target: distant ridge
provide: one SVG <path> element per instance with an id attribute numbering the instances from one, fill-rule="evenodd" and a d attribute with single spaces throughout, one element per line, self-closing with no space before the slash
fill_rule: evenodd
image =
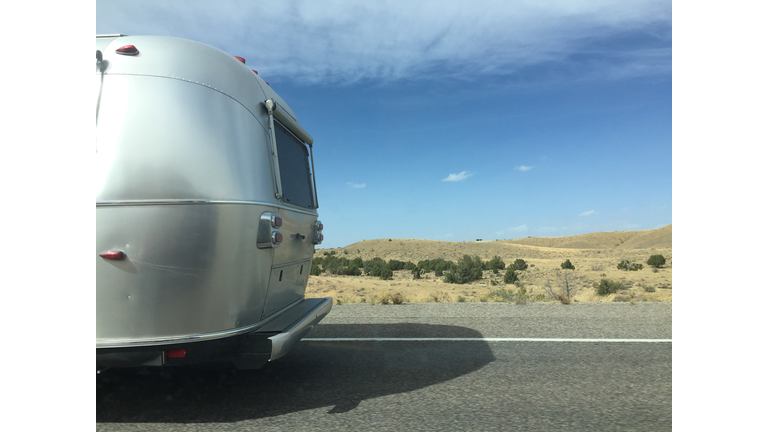
<path id="1" fill-rule="evenodd" d="M 556 248 L 585 249 L 634 249 L 657 248 L 672 248 L 672 224 L 654 230 L 632 231 L 601 232 L 563 237 L 535 237 L 510 240 L 504 240 L 505 243 L 534 246 Z"/>
<path id="2" fill-rule="evenodd" d="M 575 256 L 574 252 L 589 254 L 614 251 L 620 255 L 635 249 L 638 253 L 643 249 L 668 249 L 671 254 L 672 240 L 672 224 L 655 230 L 605 232 L 591 233 L 565 237 L 535 237 L 509 240 L 454 242 L 412 239 L 381 239 L 360 241 L 342 248 L 336 248 L 338 253 L 349 258 L 360 257 L 366 260 L 378 257 L 387 260 L 393 259 L 417 262 L 424 259 L 442 258 L 456 260 L 465 254 L 476 255 L 485 260 L 491 259 L 496 254 L 505 259 L 520 257 L 528 259 L 545 259 L 560 256 Z M 332 249 L 317 249 L 318 257 Z"/>

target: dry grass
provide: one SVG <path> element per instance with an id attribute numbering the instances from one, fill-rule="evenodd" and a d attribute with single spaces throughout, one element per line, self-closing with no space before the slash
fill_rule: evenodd
<path id="1" fill-rule="evenodd" d="M 526 271 L 517 271 L 521 281 L 527 289 L 529 301 L 545 293 L 543 287 L 548 279 L 556 287 L 561 263 L 568 258 L 575 266 L 579 288 L 570 300 L 577 302 L 611 302 L 618 296 L 637 302 L 648 301 L 671 302 L 672 268 L 671 225 L 657 230 L 586 234 L 582 236 L 474 242 L 446 242 L 405 239 L 368 240 L 335 250 L 338 255 L 351 259 L 359 256 L 366 260 L 377 256 L 385 260 L 394 259 L 416 263 L 421 260 L 443 258 L 455 261 L 465 254 L 476 255 L 486 261 L 498 254 L 509 267 L 518 257 L 523 259 L 530 265 Z M 336 303 L 380 303 L 389 295 L 389 303 L 393 302 L 391 297 L 399 294 L 404 302 L 457 302 L 461 298 L 467 302 L 500 300 L 491 296 L 491 291 L 503 288 L 517 290 L 515 286 L 503 284 L 504 270 L 495 275 L 490 271 L 485 271 L 482 279 L 468 284 L 458 285 L 445 283 L 433 273 L 422 274 L 422 279 L 414 280 L 410 270 L 394 271 L 393 279 L 388 281 L 366 276 L 342 276 L 330 275 L 310 276 L 306 297 L 333 297 Z M 667 260 L 667 264 L 655 273 L 649 265 L 638 271 L 624 271 L 617 269 L 617 264 L 624 259 L 645 264 L 646 260 L 653 254 L 662 254 Z M 592 284 L 604 278 L 622 282 L 629 288 L 618 293 L 602 297 L 595 294 Z M 619 244 L 613 248 L 601 247 L 577 248 L 573 245 L 602 246 L 607 244 Z M 320 256 L 329 250 L 318 249 L 315 255 Z M 632 249 L 624 245 L 636 245 Z"/>

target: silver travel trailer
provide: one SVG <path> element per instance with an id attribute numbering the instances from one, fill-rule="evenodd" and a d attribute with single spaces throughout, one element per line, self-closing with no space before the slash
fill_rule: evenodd
<path id="1" fill-rule="evenodd" d="M 315 246 L 323 241 L 317 201 L 311 136 L 302 128 L 289 106 L 240 58 L 200 43 L 171 37 L 108 35 L 96 36 L 97 122 L 96 259 L 96 371 L 111 367 L 178 365 L 225 360 L 243 368 L 256 368 L 283 355 L 331 310 L 331 298 L 304 299 Z"/>

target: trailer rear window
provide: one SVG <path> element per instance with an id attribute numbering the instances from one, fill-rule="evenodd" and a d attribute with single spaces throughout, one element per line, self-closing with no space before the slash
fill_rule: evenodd
<path id="1" fill-rule="evenodd" d="M 314 208 L 312 188 L 312 181 L 309 158 L 309 152 L 306 145 L 285 129 L 282 125 L 275 121 L 275 134 L 283 197 L 283 201 L 306 208 Z"/>

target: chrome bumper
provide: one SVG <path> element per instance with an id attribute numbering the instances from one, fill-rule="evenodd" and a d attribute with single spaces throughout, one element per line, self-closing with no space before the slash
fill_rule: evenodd
<path id="1" fill-rule="evenodd" d="M 297 312 L 304 312 L 301 318 L 279 333 L 268 338 L 272 343 L 272 347 L 270 361 L 277 359 L 285 355 L 289 351 L 291 347 L 301 339 L 331 311 L 333 299 L 330 297 L 319 299 L 308 299 L 296 307 Z M 266 327 L 279 326 L 286 323 L 281 316 Z M 266 329 L 260 329 L 258 334 L 270 330 Z"/>

